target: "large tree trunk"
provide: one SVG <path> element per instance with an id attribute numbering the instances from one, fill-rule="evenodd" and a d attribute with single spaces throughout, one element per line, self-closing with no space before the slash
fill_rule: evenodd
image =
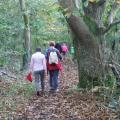
<path id="1" fill-rule="evenodd" d="M 24 22 L 24 41 L 23 45 L 24 49 L 23 62 L 23 68 L 22 66 L 23 69 L 28 67 L 28 64 L 30 56 L 30 30 L 29 23 L 29 19 L 25 6 L 25 1 L 23 0 L 19 0 L 20 4 L 20 7 L 23 14 Z"/>
<path id="2" fill-rule="evenodd" d="M 84 88 L 89 87 L 91 88 L 92 82 L 92 81 L 99 80 L 101 79 L 102 73 L 102 66 L 101 57 L 99 51 L 99 46 L 98 41 L 97 41 L 95 36 L 90 32 L 87 26 L 83 21 L 82 18 L 79 18 L 71 15 L 71 17 L 67 20 L 69 24 L 70 27 L 77 38 L 75 41 L 75 43 L 77 47 L 77 58 L 78 62 L 79 76 L 79 86 Z"/>
<path id="3" fill-rule="evenodd" d="M 94 32 L 90 31 L 89 27 L 85 23 L 81 17 L 77 17 L 74 15 L 72 15 L 72 0 L 67 0 L 69 1 L 63 0 L 59 0 L 60 4 L 66 11 L 65 10 L 63 14 L 66 16 L 66 19 L 72 31 L 75 36 L 76 40 L 74 42 L 77 48 L 77 55 L 79 78 L 79 87 L 86 88 L 91 88 L 93 84 L 92 83 L 97 80 L 101 80 L 103 67 L 102 68 L 101 54 L 100 56 L 99 45 L 99 41 L 96 35 L 93 34 Z M 98 29 L 97 27 L 94 28 L 95 34 L 96 34 Z M 98 81 L 97 83 L 99 83 Z"/>

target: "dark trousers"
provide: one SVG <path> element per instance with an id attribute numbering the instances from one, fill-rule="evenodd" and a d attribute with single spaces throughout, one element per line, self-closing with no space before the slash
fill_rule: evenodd
<path id="1" fill-rule="evenodd" d="M 49 80 L 50 84 L 50 88 L 54 90 L 56 90 L 58 87 L 58 80 L 59 70 L 51 70 L 49 71 L 50 77 L 50 82 Z"/>
<path id="2" fill-rule="evenodd" d="M 44 77 L 45 71 L 43 70 L 39 71 L 35 71 L 34 73 L 35 79 L 35 83 L 36 91 L 40 91 L 40 85 L 41 83 L 41 88 L 43 92 L 44 90 Z"/>

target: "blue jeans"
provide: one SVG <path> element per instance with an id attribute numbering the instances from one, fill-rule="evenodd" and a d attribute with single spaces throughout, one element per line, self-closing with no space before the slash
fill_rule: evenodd
<path id="1" fill-rule="evenodd" d="M 50 78 L 50 82 L 49 80 L 50 84 L 50 88 L 53 90 L 56 90 L 58 87 L 58 80 L 59 70 L 50 70 L 49 72 Z"/>
<path id="2" fill-rule="evenodd" d="M 34 73 L 35 79 L 35 83 L 36 91 L 40 91 L 40 85 L 41 83 L 41 88 L 43 92 L 44 90 L 44 77 L 45 71 L 43 70 L 39 71 L 35 71 Z"/>

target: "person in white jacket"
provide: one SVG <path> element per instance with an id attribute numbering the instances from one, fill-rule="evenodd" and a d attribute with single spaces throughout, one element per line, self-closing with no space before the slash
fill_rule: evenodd
<path id="1" fill-rule="evenodd" d="M 45 55 L 41 53 L 41 48 L 36 48 L 36 52 L 32 55 L 30 65 L 30 71 L 34 73 L 35 79 L 35 81 L 36 93 L 38 97 L 40 94 L 40 89 L 41 89 L 43 94 L 44 90 L 44 77 L 47 69 L 46 68 L 46 60 Z M 41 88 L 40 86 L 41 83 Z"/>

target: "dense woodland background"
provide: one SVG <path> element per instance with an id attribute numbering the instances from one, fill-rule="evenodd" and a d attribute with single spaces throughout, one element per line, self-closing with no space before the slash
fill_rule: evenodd
<path id="1" fill-rule="evenodd" d="M 49 39 L 50 40 L 54 40 L 62 42 L 63 41 L 69 41 L 70 39 L 68 32 L 66 23 L 64 18 L 61 12 L 57 11 L 59 10 L 59 7 L 57 3 L 54 3 L 57 1 L 49 1 L 45 2 L 44 0 L 38 1 L 26 1 L 26 5 L 25 10 L 21 11 L 20 3 L 19 0 L 14 0 L 16 1 L 11 0 L 1 1 L 0 4 L 1 13 L 0 18 L 1 18 L 0 23 L 0 34 L 1 32 L 0 45 L 1 49 L 0 50 L 1 54 L 0 61 L 1 66 L 4 65 L 9 65 L 14 66 L 17 70 L 18 68 L 19 71 L 22 66 L 22 57 L 25 52 L 24 46 L 25 42 L 24 37 L 24 31 L 25 25 L 23 17 L 24 14 L 28 16 L 29 21 L 28 22 L 30 29 L 30 33 L 31 33 L 30 37 L 31 43 L 30 42 L 31 49 L 31 53 L 33 53 L 35 48 L 38 46 L 43 47 L 43 51 L 45 48 L 46 45 L 47 47 Z M 16 59 L 13 58 L 16 57 Z"/>
<path id="2" fill-rule="evenodd" d="M 5 72 L 7 68 L 7 71 L 13 70 L 19 73 L 21 72 L 25 73 L 29 65 L 30 59 L 31 54 L 34 53 L 36 47 L 41 47 L 43 54 L 48 46 L 48 42 L 51 40 L 61 43 L 65 42 L 69 47 L 74 46 L 75 52 L 73 56 L 69 51 L 69 59 L 75 58 L 78 63 L 73 63 L 78 66 L 78 79 L 77 89 L 81 91 L 89 91 L 95 92 L 99 97 L 99 95 L 108 100 L 108 107 L 116 109 L 120 106 L 120 0 L 35 0 L 0 0 L 0 78 L 2 79 L 3 75 L 6 75 L 11 78 L 10 74 Z"/>

